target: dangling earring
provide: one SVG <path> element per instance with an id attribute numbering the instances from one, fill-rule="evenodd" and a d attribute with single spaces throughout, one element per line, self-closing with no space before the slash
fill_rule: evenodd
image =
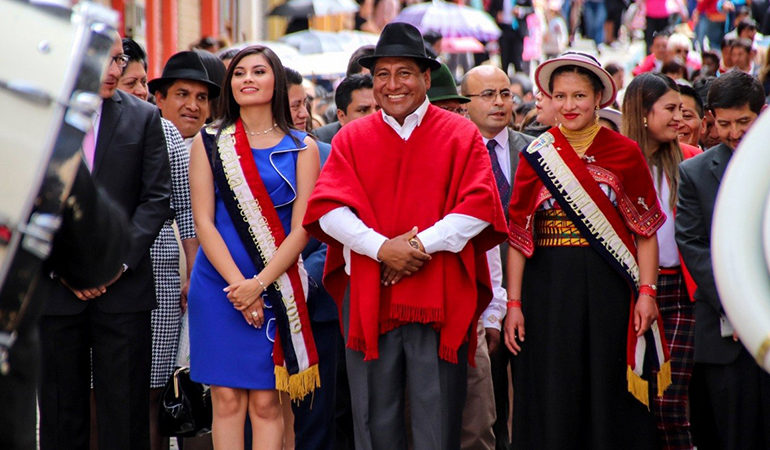
<path id="1" fill-rule="evenodd" d="M 599 122 L 599 117 L 598 110 L 599 112 L 599 107 L 597 104 L 595 107 L 595 124 L 598 124 Z"/>
<path id="2" fill-rule="evenodd" d="M 645 117 L 643 117 L 643 124 L 646 129 L 648 126 L 647 118 Z"/>

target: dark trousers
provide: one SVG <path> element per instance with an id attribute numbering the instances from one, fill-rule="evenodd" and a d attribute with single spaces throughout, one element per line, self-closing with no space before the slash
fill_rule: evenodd
<path id="1" fill-rule="evenodd" d="M 91 365 L 88 356 L 93 355 L 93 378 L 97 415 L 99 448 L 114 450 L 134 450 L 149 449 L 149 400 L 151 345 L 150 312 L 107 314 L 88 306 L 82 313 L 66 316 L 44 316 L 41 321 L 42 366 L 39 396 L 40 418 L 40 445 L 42 450 L 89 449 L 89 404 Z"/>
<path id="2" fill-rule="evenodd" d="M 429 325 L 410 323 L 379 336 L 379 359 L 364 362 L 363 353 L 346 348 L 346 361 L 351 393 L 355 436 L 355 449 L 360 450 L 406 450 L 408 445 L 405 410 L 408 396 L 410 424 L 412 439 L 411 448 L 423 450 L 459 450 L 462 424 L 462 415 L 467 389 L 467 344 L 459 347 L 459 364 L 453 364 L 438 358 L 438 333 Z M 346 299 L 343 313 L 346 335 L 348 307 Z"/>
<path id="3" fill-rule="evenodd" d="M 762 370 L 746 350 L 742 349 L 738 357 L 733 363 L 725 365 L 700 363 L 695 364 L 691 394 L 691 405 L 694 441 L 700 450 L 735 450 L 770 449 L 770 375 Z"/>
<path id="4" fill-rule="evenodd" d="M 492 378 L 494 389 L 494 398 L 496 409 L 496 420 L 493 426 L 493 431 L 496 438 L 496 450 L 511 450 L 511 442 L 508 427 L 510 403 L 509 400 L 509 383 L 508 368 L 513 363 L 512 355 L 502 341 L 494 354 L 490 355 Z"/>
<path id="5" fill-rule="evenodd" d="M 522 64 L 523 42 L 524 36 L 521 31 L 512 29 L 510 25 L 500 24 L 502 30 L 502 34 L 499 40 L 501 60 L 501 67 L 503 71 L 507 73 L 509 64 L 513 64 L 516 72 L 523 72 Z"/>
<path id="6" fill-rule="evenodd" d="M 35 399 L 38 376 L 39 342 L 37 327 L 19 330 L 17 339 L 9 353 L 10 372 L 5 375 L 0 374 L 0 449 L 9 450 L 36 450 L 36 416 Z"/>
<path id="7" fill-rule="evenodd" d="M 307 396 L 299 403 L 292 402 L 292 408 L 294 415 L 295 448 L 299 449 L 330 450 L 335 448 L 335 396 L 337 364 L 337 344 L 341 340 L 339 322 L 312 322 L 312 330 L 319 359 L 319 367 L 321 386 L 311 395 Z"/>
<path id="8" fill-rule="evenodd" d="M 646 46 L 646 50 L 647 54 L 650 54 L 653 40 L 653 36 L 656 32 L 664 30 L 669 24 L 669 18 L 656 18 L 646 17 L 645 38 Z"/>

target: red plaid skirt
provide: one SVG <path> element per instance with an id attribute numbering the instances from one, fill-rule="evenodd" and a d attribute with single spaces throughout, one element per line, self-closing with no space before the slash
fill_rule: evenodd
<path id="1" fill-rule="evenodd" d="M 687 410 L 689 401 L 688 390 L 694 363 L 694 306 L 688 296 L 681 270 L 677 269 L 662 269 L 658 279 L 657 300 L 671 357 L 672 383 L 662 397 L 654 396 L 653 406 L 661 443 L 661 448 L 670 450 L 679 449 L 692 449 L 693 447 Z M 653 386 L 651 392 L 657 392 L 653 377 Z"/>

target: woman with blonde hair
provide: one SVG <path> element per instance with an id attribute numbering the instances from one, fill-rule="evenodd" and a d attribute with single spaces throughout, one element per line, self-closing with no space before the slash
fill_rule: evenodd
<path id="1" fill-rule="evenodd" d="M 660 312 L 671 358 L 672 385 L 664 392 L 662 397 L 654 397 L 654 408 L 662 449 L 688 449 L 693 447 L 687 411 L 689 382 L 692 374 L 694 350 L 694 310 L 688 294 L 678 251 L 674 236 L 674 216 L 679 180 L 678 166 L 682 160 L 702 152 L 697 148 L 678 141 L 682 102 L 677 84 L 670 78 L 659 73 L 645 73 L 636 77 L 628 86 L 623 104 L 622 133 L 638 143 L 647 161 L 655 186 L 659 201 L 667 217 L 662 227 L 657 230 L 659 253 L 659 272 L 656 298 Z"/>

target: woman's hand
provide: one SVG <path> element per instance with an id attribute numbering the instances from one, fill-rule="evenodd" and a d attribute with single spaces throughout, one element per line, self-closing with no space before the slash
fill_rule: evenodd
<path id="1" fill-rule="evenodd" d="M 241 311 L 241 312 L 248 324 L 256 328 L 261 328 L 264 323 L 264 307 L 262 298 L 258 297 L 256 301 L 252 302 L 248 307 Z"/>
<path id="2" fill-rule="evenodd" d="M 259 299 L 263 291 L 262 287 L 258 281 L 257 279 L 244 279 L 230 285 L 222 290 L 227 293 L 227 297 L 236 309 L 242 312 L 252 305 L 255 301 Z"/>
<path id="3" fill-rule="evenodd" d="M 518 355 L 521 350 L 520 342 L 524 341 L 525 336 L 524 317 L 521 308 L 515 307 L 507 309 L 507 312 L 504 323 L 504 340 L 507 347 L 514 355 Z"/>
<path id="4" fill-rule="evenodd" d="M 642 336 L 650 327 L 653 322 L 658 319 L 658 311 L 656 303 L 654 299 L 648 295 L 640 295 L 636 303 L 634 311 L 634 329 L 638 336 Z"/>

